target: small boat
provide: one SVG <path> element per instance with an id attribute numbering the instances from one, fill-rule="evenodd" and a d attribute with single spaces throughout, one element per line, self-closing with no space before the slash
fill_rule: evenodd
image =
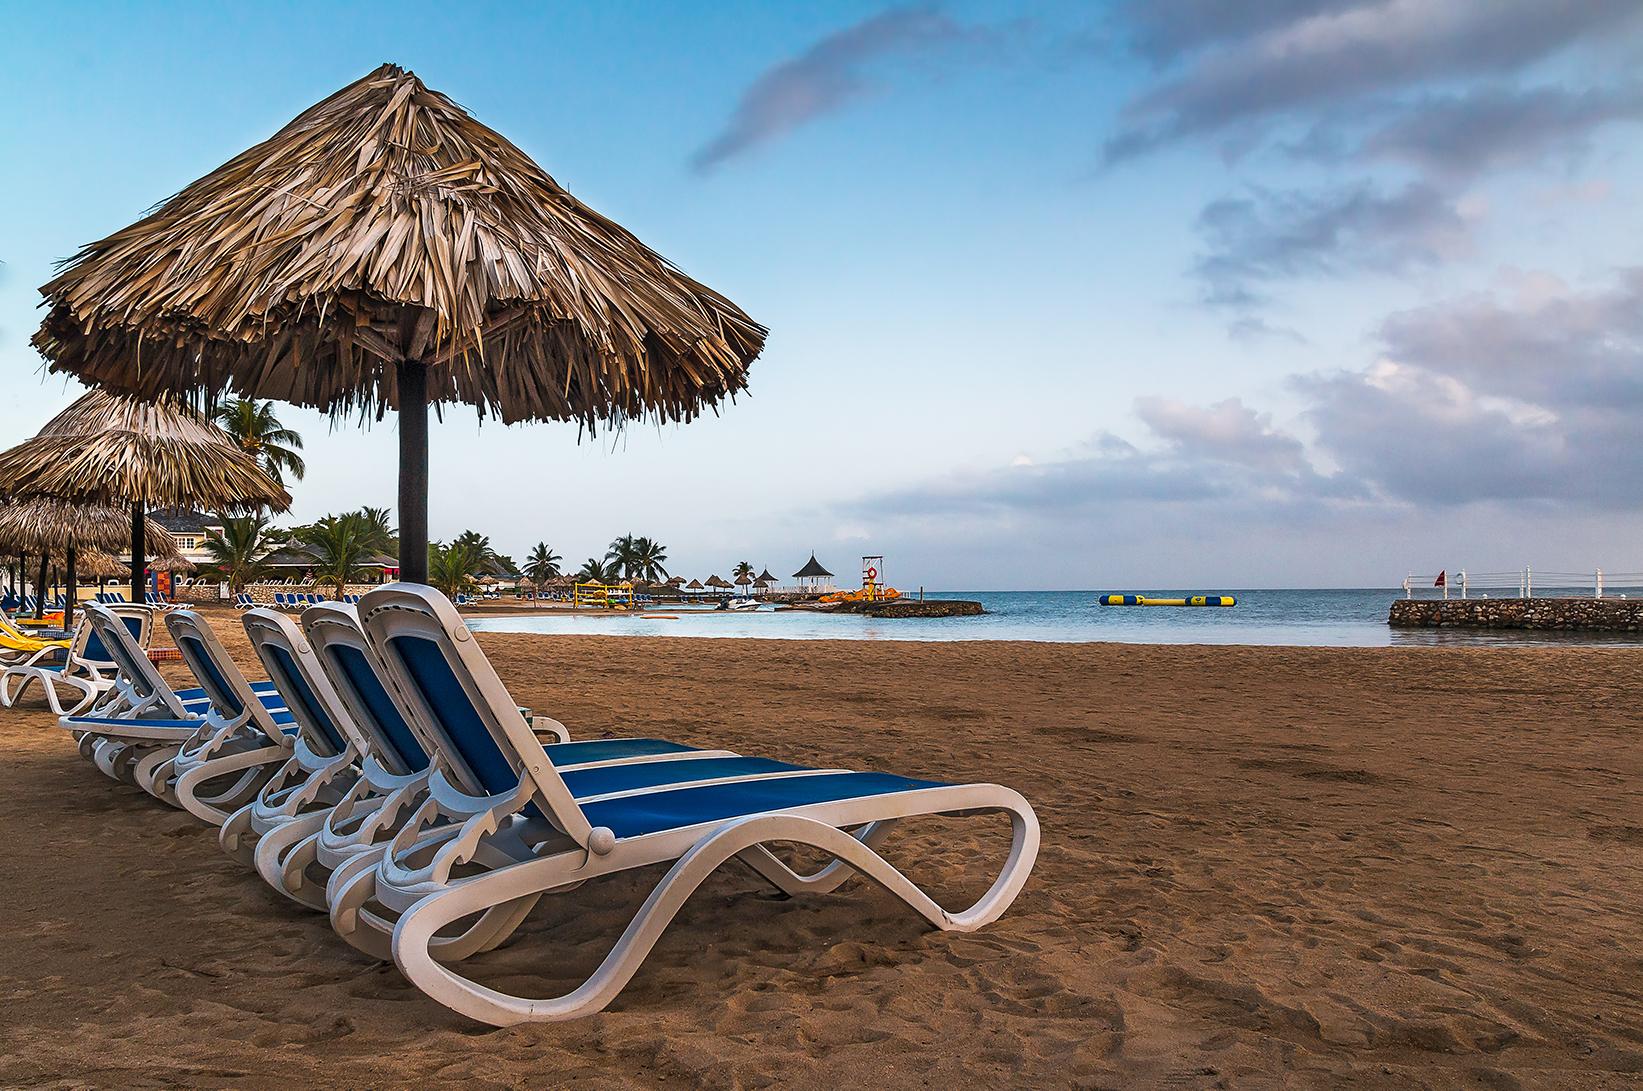
<path id="1" fill-rule="evenodd" d="M 734 611 L 757 611 L 759 603 L 756 600 L 749 598 L 728 599 L 725 608 Z"/>

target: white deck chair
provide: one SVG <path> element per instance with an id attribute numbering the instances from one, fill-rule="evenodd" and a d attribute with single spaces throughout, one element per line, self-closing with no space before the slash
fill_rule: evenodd
<path id="1" fill-rule="evenodd" d="M 196 611 L 178 608 L 165 614 L 165 621 L 179 652 L 210 701 L 205 723 L 179 751 L 163 774 L 172 780 L 168 792 L 186 811 L 217 828 L 255 796 L 265 782 L 293 755 L 296 732 L 293 714 L 283 707 L 272 711 L 239 670 L 210 625 Z"/>
<path id="2" fill-rule="evenodd" d="M 738 858 L 787 895 L 830 892 L 856 873 L 900 898 L 938 929 L 970 932 L 999 918 L 1021 890 L 1036 858 L 1040 830 L 1032 808 L 1016 791 L 993 784 L 952 785 L 885 774 L 810 769 L 757 759 L 725 759 L 721 776 L 695 785 L 657 790 L 645 765 L 574 771 L 562 769 L 536 741 L 451 603 L 431 588 L 398 583 L 366 594 L 360 609 L 363 628 L 387 674 L 412 710 L 446 726 L 454 758 L 491 793 L 492 808 L 473 815 L 431 851 L 421 843 L 422 823 L 439 805 L 435 790 L 382 856 L 373 880 L 376 901 L 402 914 L 393 936 L 393 958 L 414 985 L 453 1010 L 495 1025 L 579 1017 L 603 1009 L 626 984 L 689 895 L 722 863 Z M 673 865 L 598 969 L 581 987 L 554 999 L 531 1000 L 481 986 L 451 970 L 436 934 L 474 914 L 510 915 L 541 897 L 610 874 L 670 861 Z M 889 830 L 906 817 L 1007 814 L 1014 828 L 1011 850 L 997 879 L 975 904 L 957 913 L 944 910 L 875 851 Z M 469 867 L 493 840 L 539 836 L 527 859 L 476 871 Z M 800 876 L 767 847 L 781 843 L 817 848 L 833 860 L 814 874 Z"/>
<path id="3" fill-rule="evenodd" d="M 265 874 L 276 887 L 295 897 L 315 873 L 329 873 L 325 894 L 337 933 L 359 950 L 385 960 L 391 957 L 390 943 L 394 922 L 368 910 L 370 884 L 351 881 L 372 875 L 380 853 L 426 799 L 431 776 L 443 786 L 444 807 L 426 825 L 463 818 L 490 805 L 484 795 L 436 771 L 428 756 L 438 752 L 429 734 L 410 725 L 403 703 L 386 680 L 351 606 L 331 602 L 305 611 L 302 620 L 309 643 L 341 706 L 332 710 L 333 718 L 350 718 L 368 738 L 368 756 L 352 792 L 332 810 L 315 836 L 292 847 L 278 880 Z M 622 738 L 556 742 L 544 748 L 569 769 L 729 756 L 729 752 L 704 750 L 656 738 Z M 506 938 L 524 914 L 500 913 L 454 937 L 444 937 L 434 944 L 447 957 L 457 957 Z M 558 722 L 539 717 L 533 729 L 564 740 L 568 734 Z M 507 861 L 493 846 L 484 854 L 493 864 Z M 437 839 L 456 827 L 436 828 L 429 836 Z"/>
<path id="4" fill-rule="evenodd" d="M 82 616 L 68 647 L 46 649 L 0 672 L 0 707 L 11 707 L 22 698 L 31 684 L 38 683 L 49 708 L 59 717 L 83 712 L 112 687 L 118 668 L 90 620 Z M 152 611 L 127 604 L 109 608 L 130 628 L 137 646 L 147 649 L 152 626 Z M 68 706 L 64 704 L 64 690 L 69 698 Z"/>
<path id="5" fill-rule="evenodd" d="M 229 817 L 220 830 L 219 843 L 231 855 L 253 864 L 260 875 L 284 895 L 312 908 L 325 911 L 324 880 L 308 881 L 306 866 L 298 867 L 288 880 L 285 871 L 291 849 L 319 832 L 332 809 L 349 796 L 364 764 L 371 764 L 369 741 L 340 702 L 308 642 L 292 620 L 278 610 L 258 608 L 241 618 L 256 654 L 282 694 L 298 728 L 292 756 L 249 804 Z"/>
<path id="6" fill-rule="evenodd" d="M 217 726 L 210 701 L 203 690 L 172 691 L 110 606 L 87 602 L 85 613 L 118 669 L 110 688 L 85 714 L 61 717 L 58 724 L 75 735 L 81 754 L 112 778 L 135 784 L 169 803 L 180 806 L 169 788 L 169 764 L 197 732 Z M 265 706 L 281 707 L 279 697 L 266 682 L 255 685 Z"/>

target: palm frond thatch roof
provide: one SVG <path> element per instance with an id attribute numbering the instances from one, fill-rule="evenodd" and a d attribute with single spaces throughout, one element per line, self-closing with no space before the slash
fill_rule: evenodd
<path id="1" fill-rule="evenodd" d="M 777 582 L 776 578 L 769 571 L 766 567 L 755 579 L 755 583 L 769 584 L 773 584 Z"/>
<path id="2" fill-rule="evenodd" d="M 704 589 L 704 586 L 700 580 L 692 578 L 687 585 L 687 589 L 693 589 L 697 590 Z"/>
<path id="3" fill-rule="evenodd" d="M 16 554 L 40 554 L 61 555 L 71 546 L 77 549 L 117 553 L 130 547 L 132 525 L 129 511 L 110 507 L 80 505 L 52 498 L 39 498 L 0 506 L 0 552 Z M 173 537 L 154 520 L 145 520 L 145 539 L 147 551 L 155 558 L 163 560 L 179 557 Z"/>
<path id="4" fill-rule="evenodd" d="M 93 579 L 114 579 L 128 574 L 129 568 L 110 553 L 96 550 L 91 550 L 77 557 L 77 575 Z"/>
<path id="5" fill-rule="evenodd" d="M 102 504 L 141 502 L 163 507 L 208 507 L 221 511 L 284 510 L 291 504 L 289 494 L 262 471 L 254 457 L 235 444 L 223 431 L 194 412 L 176 396 L 164 395 L 145 400 L 94 388 L 52 419 L 32 440 L 0 454 L 0 493 L 17 498 L 49 496 Z"/>
<path id="6" fill-rule="evenodd" d="M 182 190 L 138 222 L 82 249 L 42 291 L 50 310 L 33 342 L 54 369 L 141 394 L 186 390 L 272 398 L 341 413 L 354 406 L 378 412 L 398 404 L 394 363 L 407 358 L 427 364 L 430 400 L 470 403 L 511 422 L 529 419 L 575 420 L 589 426 L 648 414 L 664 420 L 686 419 L 745 387 L 748 368 L 768 332 L 725 298 L 690 278 L 623 228 L 579 202 L 518 148 L 401 67 L 386 64 L 299 115 L 278 132 Z"/>

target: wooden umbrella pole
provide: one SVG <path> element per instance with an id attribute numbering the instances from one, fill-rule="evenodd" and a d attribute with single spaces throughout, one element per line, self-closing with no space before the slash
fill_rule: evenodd
<path id="1" fill-rule="evenodd" d="M 145 552 L 145 526 L 144 503 L 135 499 L 132 503 L 131 560 L 130 585 L 132 603 L 140 604 L 146 603 L 145 584 L 146 563 Z"/>
<path id="2" fill-rule="evenodd" d="M 41 553 L 35 590 L 36 600 L 36 619 L 44 618 L 46 599 L 46 584 L 48 572 L 48 555 Z"/>
<path id="3" fill-rule="evenodd" d="M 72 631 L 74 623 L 74 612 L 77 598 L 76 547 L 71 543 L 67 546 L 66 555 L 64 624 L 63 629 Z"/>
<path id="4" fill-rule="evenodd" d="M 426 367 L 420 360 L 402 360 L 395 366 L 399 403 L 399 441 L 400 447 L 399 504 L 400 580 L 408 582 L 427 583 L 428 525 L 428 416 Z"/>

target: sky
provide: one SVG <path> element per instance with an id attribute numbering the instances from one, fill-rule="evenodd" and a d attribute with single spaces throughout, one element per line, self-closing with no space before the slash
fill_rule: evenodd
<path id="1" fill-rule="evenodd" d="M 660 539 L 673 572 L 705 578 L 744 559 L 785 577 L 811 554 L 848 578 L 863 554 L 882 554 L 891 584 L 955 589 L 1396 585 L 1408 571 L 1643 571 L 1643 252 L 1643 6 L 1628 0 L 1123 0 L 1111 3 L 776 4 L 25 4 L 2 0 L 0 142 L 0 446 L 24 441 L 81 389 L 45 371 L 29 344 L 52 263 L 121 226 L 385 60 L 407 66 L 528 152 L 563 185 L 771 328 L 745 395 L 692 423 L 579 438 L 574 425 L 480 425 L 472 408 L 452 405 L 432 428 L 430 525 L 436 539 L 476 528 L 518 559 L 541 540 L 575 565 L 624 532 Z M 292 519 L 395 501 L 395 430 L 280 407 L 308 444 Z"/>

